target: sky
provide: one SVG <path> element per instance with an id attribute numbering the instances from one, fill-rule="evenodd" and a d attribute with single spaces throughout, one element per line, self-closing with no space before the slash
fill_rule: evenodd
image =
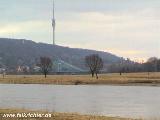
<path id="1" fill-rule="evenodd" d="M 56 44 L 63 46 L 68 46 L 74 48 L 84 48 L 97 50 L 109 52 L 122 57 L 126 58 L 130 58 L 135 61 L 144 59 L 145 60 L 153 56 L 160 57 L 160 0 L 55 0 L 55 9 L 56 29 L 55 34 Z M 1 0 L 0 3 L 0 37 L 7 38 L 12 38 L 25 39 L 32 40 L 36 42 L 40 42 L 52 44 L 52 28 L 51 24 L 53 4 L 53 0 Z"/>

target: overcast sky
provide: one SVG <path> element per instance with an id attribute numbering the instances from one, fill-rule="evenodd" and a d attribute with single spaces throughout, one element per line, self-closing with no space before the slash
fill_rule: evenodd
<path id="1" fill-rule="evenodd" d="M 110 52 L 119 56 L 128 57 L 132 59 L 147 59 L 148 57 L 155 56 L 160 57 L 160 0 L 55 0 L 55 7 L 56 29 L 56 44 L 61 45 L 77 48 L 84 48 L 100 50 Z M 52 14 L 52 8 L 53 0 L 0 0 L 0 37 L 11 38 L 22 38 L 32 40 L 38 42 L 48 43 L 52 43 L 52 28 L 51 24 Z"/>

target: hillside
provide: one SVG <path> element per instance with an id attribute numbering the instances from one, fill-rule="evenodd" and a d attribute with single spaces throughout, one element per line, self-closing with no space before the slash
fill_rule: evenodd
<path id="1" fill-rule="evenodd" d="M 37 43 L 29 40 L 18 39 L 14 39 L 0 38 L 0 56 L 1 66 L 5 66 L 8 68 L 14 68 L 19 65 L 24 65 L 33 66 L 36 62 L 41 56 L 47 56 L 53 58 L 58 58 L 68 63 L 84 69 L 85 68 L 84 61 L 85 56 L 91 54 L 98 54 L 102 57 L 105 64 L 105 65 L 118 62 L 122 59 L 121 58 L 109 53 L 105 52 L 97 51 L 93 50 L 81 49 L 71 48 L 60 46 L 48 44 L 41 43 Z"/>

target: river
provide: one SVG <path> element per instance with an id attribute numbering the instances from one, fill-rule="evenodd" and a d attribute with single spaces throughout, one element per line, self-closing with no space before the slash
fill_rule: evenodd
<path id="1" fill-rule="evenodd" d="M 83 114 L 91 114 L 111 116 L 116 116 L 136 118 L 149 118 L 147 119 L 156 118 L 160 118 L 160 87 L 136 86 L 117 86 L 95 85 L 76 85 L 78 86 L 72 85 L 36 85 L 4 84 L 0 84 L 0 108 L 22 108 L 34 110 L 44 110 L 60 112 L 75 112 Z"/>

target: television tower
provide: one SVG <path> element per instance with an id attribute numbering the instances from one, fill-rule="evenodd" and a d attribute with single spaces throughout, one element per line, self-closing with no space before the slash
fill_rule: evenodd
<path id="1" fill-rule="evenodd" d="M 55 21 L 54 8 L 54 0 L 53 1 L 53 15 L 52 22 L 53 34 L 53 45 L 55 45 L 55 25 L 56 25 Z"/>

